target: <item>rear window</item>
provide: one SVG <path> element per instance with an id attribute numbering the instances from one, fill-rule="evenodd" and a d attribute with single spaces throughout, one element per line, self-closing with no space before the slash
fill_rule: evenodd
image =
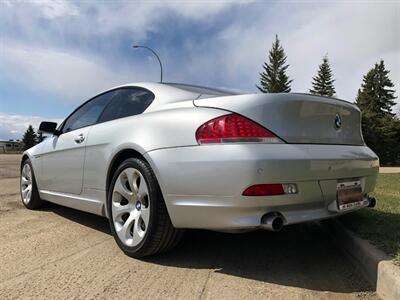
<path id="1" fill-rule="evenodd" d="M 123 88 L 115 92 L 109 104 L 107 105 L 98 122 L 104 122 L 112 120 L 126 117 L 140 114 L 144 112 L 154 99 L 154 94 L 149 91 L 144 89 L 134 88 Z"/>

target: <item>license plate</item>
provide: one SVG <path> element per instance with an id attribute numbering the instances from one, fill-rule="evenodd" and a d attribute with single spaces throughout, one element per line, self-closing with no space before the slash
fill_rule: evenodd
<path id="1" fill-rule="evenodd" d="M 338 209 L 342 211 L 343 210 L 349 210 L 354 208 L 359 207 L 364 205 L 364 203 L 361 184 L 361 180 L 350 180 L 346 181 L 342 180 L 337 183 L 337 201 Z"/>

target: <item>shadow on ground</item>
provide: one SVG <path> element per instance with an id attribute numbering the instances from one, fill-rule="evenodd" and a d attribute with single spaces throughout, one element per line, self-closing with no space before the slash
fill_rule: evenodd
<path id="1" fill-rule="evenodd" d="M 326 291 L 344 293 L 373 291 L 365 279 L 350 263 L 334 245 L 321 228 L 315 224 L 286 226 L 280 233 L 260 231 L 242 234 L 229 234 L 196 230 L 188 230 L 178 248 L 168 253 L 145 259 L 146 262 L 160 265 L 191 269 L 210 269 L 215 272 L 253 280 L 287 286 L 303 288 L 318 291 Z M 62 217 L 110 235 L 108 222 L 105 218 L 52 204 L 46 210 L 52 211 Z"/>
<path id="2" fill-rule="evenodd" d="M 54 212 L 56 214 L 62 217 L 90 228 L 107 234 L 112 235 L 110 230 L 108 221 L 106 218 L 102 217 L 92 214 L 80 211 L 66 207 L 60 206 L 56 204 L 50 203 L 46 203 L 46 207 L 41 210 Z"/>

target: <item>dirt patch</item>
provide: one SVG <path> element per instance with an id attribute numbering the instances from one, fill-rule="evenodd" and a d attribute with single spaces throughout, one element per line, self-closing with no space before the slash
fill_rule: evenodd
<path id="1" fill-rule="evenodd" d="M 19 176 L 19 172 L 21 156 L 20 154 L 0 154 L 0 178 L 10 178 L 17 177 Z"/>

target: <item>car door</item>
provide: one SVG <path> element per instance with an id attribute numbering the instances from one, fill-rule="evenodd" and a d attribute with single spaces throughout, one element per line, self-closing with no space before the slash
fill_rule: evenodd
<path id="1" fill-rule="evenodd" d="M 99 117 L 110 99 L 112 92 L 108 92 L 92 99 L 85 103 L 72 113 L 64 122 L 60 130 L 61 134 L 50 137 L 46 139 L 41 156 L 42 173 L 41 180 L 41 188 L 46 191 L 74 194 L 80 194 L 82 190 L 84 160 L 85 156 L 85 149 L 88 135 L 92 125 L 96 123 Z"/>

